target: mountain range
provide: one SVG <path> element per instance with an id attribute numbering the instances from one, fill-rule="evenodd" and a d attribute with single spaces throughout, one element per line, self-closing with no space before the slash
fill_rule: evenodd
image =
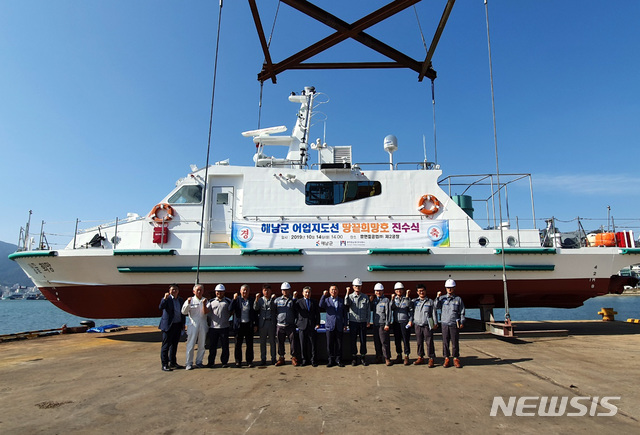
<path id="1" fill-rule="evenodd" d="M 0 241 L 0 285 L 2 285 L 10 287 L 16 284 L 23 286 L 34 286 L 33 282 L 31 280 L 18 265 L 18 264 L 13 261 L 8 259 L 8 255 L 15 252 L 17 248 L 17 245 L 12 244 Z"/>

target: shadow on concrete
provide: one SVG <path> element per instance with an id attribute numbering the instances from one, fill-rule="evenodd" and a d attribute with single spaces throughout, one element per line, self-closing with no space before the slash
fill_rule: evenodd
<path id="1" fill-rule="evenodd" d="M 153 342 L 162 343 L 162 335 L 161 331 L 157 330 L 155 331 L 142 332 L 124 333 L 115 333 L 111 334 L 107 333 L 104 334 L 99 337 L 100 338 L 119 341 L 134 342 Z M 186 338 L 182 337 L 180 341 L 186 341 Z"/>
<path id="2" fill-rule="evenodd" d="M 529 344 L 526 338 L 532 338 L 537 335 L 527 335 L 528 332 L 537 331 L 547 331 L 553 336 L 552 331 L 568 330 L 568 335 L 584 336 L 629 335 L 640 335 L 640 324 L 636 324 L 618 321 L 613 322 L 593 321 L 537 321 L 535 322 L 514 322 L 516 338 L 504 338 L 484 333 L 479 333 L 478 328 L 466 328 L 461 331 L 461 340 L 475 338 L 486 339 L 493 338 L 507 341 L 512 344 Z M 161 331 L 149 328 L 150 329 L 138 332 L 127 331 L 100 334 L 100 338 L 129 342 L 155 342 L 160 343 L 162 339 Z M 326 359 L 326 342 L 323 334 L 319 334 L 317 342 L 319 358 Z M 345 359 L 350 356 L 350 340 L 349 333 L 344 333 L 343 350 Z M 370 355 L 373 350 L 373 343 L 372 334 L 369 332 L 367 343 Z M 436 343 L 441 341 L 441 334 L 436 332 L 433 339 Z M 412 346 L 415 345 L 415 337 L 412 333 L 411 340 Z M 183 336 L 180 341 L 185 342 L 187 336 Z M 258 343 L 257 335 L 254 339 L 254 344 Z M 392 349 L 394 339 L 392 334 L 391 339 Z M 519 338 L 518 332 L 523 333 Z M 543 334 L 536 337 L 545 336 Z M 287 342 L 287 351 L 289 346 Z"/>
<path id="3" fill-rule="evenodd" d="M 475 356 L 461 356 L 461 362 L 463 366 L 492 366 L 509 365 L 517 363 L 532 361 L 534 358 L 525 358 L 505 359 L 490 357 L 482 357 L 482 358 Z M 442 364 L 442 361 L 439 361 L 440 365 Z"/>

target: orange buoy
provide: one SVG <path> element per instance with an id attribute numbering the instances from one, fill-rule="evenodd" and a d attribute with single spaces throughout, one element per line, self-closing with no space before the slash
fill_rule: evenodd
<path id="1" fill-rule="evenodd" d="M 159 203 L 153 208 L 149 216 L 152 219 L 156 222 L 160 223 L 169 221 L 173 218 L 174 214 L 174 210 L 169 204 L 165 203 Z M 165 210 L 166 214 L 164 218 L 158 216 L 158 210 Z"/>
<path id="2" fill-rule="evenodd" d="M 418 204 L 418 210 L 423 214 L 429 216 L 436 214 L 439 211 L 442 204 L 440 202 L 435 196 L 430 194 L 426 194 L 421 197 Z M 430 208 L 425 205 L 426 203 L 431 203 Z"/>

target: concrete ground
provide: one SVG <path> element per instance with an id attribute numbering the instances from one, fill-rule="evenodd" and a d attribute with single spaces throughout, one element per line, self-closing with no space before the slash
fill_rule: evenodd
<path id="1" fill-rule="evenodd" d="M 0 433 L 41 434 L 134 433 L 262 434 L 375 433 L 411 434 L 434 433 L 494 433 L 509 431 L 520 433 L 637 433 L 640 423 L 640 396 L 637 389 L 640 376 L 640 325 L 615 322 L 537 322 L 517 324 L 516 332 L 534 329 L 567 329 L 570 335 L 533 337 L 523 333 L 519 339 L 510 342 L 480 335 L 461 340 L 462 369 L 444 368 L 440 357 L 436 367 L 395 365 L 391 367 L 371 364 L 367 367 L 292 367 L 288 360 L 284 367 L 177 370 L 169 373 L 160 371 L 160 335 L 155 327 L 132 327 L 127 331 L 104 334 L 74 334 L 0 343 Z M 569 406 L 563 416 L 503 416 L 489 416 L 495 396 L 524 400 L 524 411 L 537 414 L 540 399 L 520 399 L 524 397 L 586 397 L 581 402 L 590 411 L 584 416 L 566 416 L 581 409 Z M 620 399 L 609 402 L 618 407 L 615 416 L 590 416 L 593 397 L 614 396 Z M 184 363 L 185 344 L 179 344 L 178 363 Z M 611 412 L 602 406 L 592 407 L 595 414 Z M 437 354 L 441 356 L 441 343 L 436 341 Z M 411 358 L 416 357 L 414 341 Z"/>

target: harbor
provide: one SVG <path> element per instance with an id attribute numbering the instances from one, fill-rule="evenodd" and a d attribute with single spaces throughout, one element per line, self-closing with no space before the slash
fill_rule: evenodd
<path id="1" fill-rule="evenodd" d="M 3 174 L 17 186 L 9 192 L 1 238 L 8 268 L 0 264 L 0 382 L 0 433 L 67 434 L 222 434 L 635 433 L 640 425 L 640 223 L 637 196 L 628 188 L 640 182 L 634 165 L 592 165 L 592 160 L 636 160 L 638 135 L 634 43 L 639 38 L 635 2 L 609 9 L 590 1 L 549 6 L 539 3 L 382 0 L 363 3 L 303 0 L 224 2 L 201 2 L 185 5 L 90 3 L 63 8 L 38 0 L 38 7 L 1 6 L 7 43 L 0 52 L 8 75 L 0 111 L 7 126 L 0 139 L 8 144 Z M 190 359 L 180 309 L 187 318 L 190 348 L 215 342 L 231 331 L 231 361 Z M 300 343 L 267 365 L 256 335 L 275 332 Z M 238 362 L 234 343 L 253 333 L 253 361 Z M 433 334 L 436 356 L 418 350 L 417 337 Z M 594 55 L 610 79 L 593 82 Z M 410 338 L 410 350 L 394 347 L 394 335 Z M 177 361 L 167 356 L 167 344 L 179 339 Z M 360 330 L 369 350 L 350 348 Z M 453 352 L 443 348 L 443 336 L 452 335 Z"/>
<path id="2" fill-rule="evenodd" d="M 277 96 L 275 92 L 265 109 L 265 126 L 260 108 L 256 125 L 244 103 L 235 117 L 247 121 L 230 140 L 213 140 L 213 108 L 210 114 L 205 164 L 190 164 L 172 188 L 156 196 L 140 196 L 137 211 L 100 221 L 76 218 L 71 228 L 58 231 L 50 220 L 35 222 L 31 209 L 19 234 L 16 251 L 8 255 L 27 275 L 50 302 L 72 315 L 94 319 L 155 317 L 158 313 L 149 302 L 162 296 L 170 284 L 179 284 L 183 298 L 190 296 L 191 283 L 223 283 L 229 287 L 289 284 L 294 288 L 345 287 L 355 278 L 390 288 L 399 280 L 409 289 L 421 284 L 436 288 L 453 278 L 467 308 L 479 308 L 485 321 L 495 307 L 517 308 L 536 307 L 576 308 L 592 297 L 620 293 L 639 282 L 631 268 L 640 261 L 633 220 L 614 217 L 608 204 L 606 224 L 582 216 L 568 221 L 535 211 L 532 173 L 499 169 L 498 148 L 478 150 L 481 156 L 494 155 L 497 166 L 479 165 L 471 172 L 457 172 L 462 159 L 437 160 L 434 88 L 440 56 L 439 42 L 453 13 L 454 0 L 450 0 L 422 16 L 441 17 L 429 26 L 432 39 L 428 47 L 421 31 L 426 57 L 393 49 L 377 38 L 369 39 L 362 32 L 393 17 L 420 21 L 416 0 L 395 0 L 368 11 L 351 27 L 333 12 L 303 0 L 291 0 L 287 5 L 295 10 L 288 23 L 303 23 L 304 16 L 326 23 L 335 33 L 318 46 L 311 44 L 290 59 L 278 61 L 281 51 L 267 44 L 263 20 L 272 15 L 250 0 L 246 16 L 256 28 L 255 48 L 261 48 L 262 70 L 256 70 L 261 91 L 257 102 L 262 108 L 262 85 L 297 69 L 339 70 L 401 69 L 412 74 L 418 83 L 431 83 L 434 139 L 427 149 L 424 118 L 407 122 L 421 132 L 417 136 L 383 115 L 384 134 L 364 139 L 362 132 L 370 130 L 366 105 L 352 97 L 352 88 L 332 89 L 322 78 L 332 73 L 315 74 Z M 386 62 L 304 62 L 346 39 L 352 39 L 388 58 Z M 325 134 L 341 108 L 351 108 L 355 127 L 328 139 Z M 415 87 L 402 99 L 427 101 L 424 88 Z M 298 107 L 295 116 L 283 117 L 278 106 Z M 396 119 L 413 119 L 403 101 Z M 221 35 L 218 31 L 214 63 L 226 61 L 218 49 Z M 235 101 L 246 101 L 240 89 L 229 87 Z M 240 163 L 231 163 L 231 149 L 242 151 Z M 386 106 L 389 99 L 379 98 L 374 106 Z M 400 77 L 388 82 L 400 86 Z M 488 32 L 488 8 L 484 7 Z M 473 136 L 474 144 L 485 141 Z"/>
<path id="3" fill-rule="evenodd" d="M 292 367 L 288 361 L 284 367 L 244 368 L 177 370 L 169 373 L 160 371 L 160 333 L 154 326 L 132 327 L 125 331 L 101 334 L 70 334 L 0 344 L 0 380 L 3 412 L 0 427 L 4 433 L 185 433 L 327 433 L 408 433 L 492 433 L 509 430 L 524 434 L 545 432 L 632 433 L 637 429 L 640 417 L 640 398 L 634 381 L 640 374 L 640 324 L 622 322 L 574 321 L 566 322 L 514 322 L 523 336 L 509 341 L 463 333 L 461 341 L 462 369 L 444 368 L 440 357 L 432 369 L 425 366 L 375 365 L 339 368 Z M 545 397 L 582 397 L 589 410 L 584 416 L 568 416 L 577 409 L 569 407 L 559 416 L 541 416 L 535 401 Z M 505 415 L 500 409 L 496 416 L 490 416 L 495 397 L 525 399 L 531 416 Z M 525 333 L 534 330 L 567 330 L 567 335 L 543 334 L 534 337 Z M 609 408 L 590 405 L 607 396 L 616 409 L 614 416 Z M 185 343 L 179 343 L 178 363 L 184 363 Z M 439 335 L 436 339 L 437 356 L 441 355 Z"/>

